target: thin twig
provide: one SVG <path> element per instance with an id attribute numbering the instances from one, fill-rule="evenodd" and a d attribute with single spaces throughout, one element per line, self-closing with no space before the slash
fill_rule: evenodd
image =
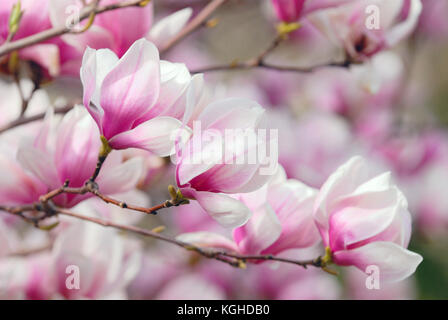
<path id="1" fill-rule="evenodd" d="M 229 0 L 213 0 L 207 5 L 177 34 L 171 39 L 160 49 L 160 53 L 165 53 L 201 26 L 202 26 L 205 21 L 222 5 Z"/>
<path id="2" fill-rule="evenodd" d="M 292 264 L 304 267 L 312 266 L 320 268 L 324 268 L 321 257 L 311 260 L 301 261 L 273 256 L 274 255 L 241 255 L 236 253 L 219 250 L 207 249 L 169 237 L 158 232 L 149 230 L 134 226 L 120 224 L 112 221 L 99 218 L 82 215 L 66 209 L 58 208 L 52 208 L 54 214 L 63 215 L 103 226 L 137 234 L 147 237 L 166 242 L 196 253 L 206 258 L 217 260 L 238 268 L 245 268 L 245 262 L 266 261 L 274 261 Z M 10 207 L 0 206 L 0 210 L 16 215 L 18 215 L 22 218 L 29 219 L 22 214 L 24 211 L 41 210 L 46 210 L 42 207 L 26 206 L 11 208 Z M 45 216 L 39 220 L 45 219 Z"/>
<path id="3" fill-rule="evenodd" d="M 70 28 L 64 25 L 65 26 L 59 26 L 49 29 L 43 31 L 24 38 L 9 42 L 4 44 L 0 46 L 0 57 L 10 53 L 16 50 L 22 49 L 33 45 L 62 35 L 68 33 L 72 32 L 72 28 Z M 103 6 L 99 7 L 100 8 L 90 7 L 90 6 L 81 12 L 79 19 L 80 22 L 90 17 L 92 13 L 96 15 L 109 11 L 130 7 L 140 6 L 143 3 L 147 1 L 143 0 L 131 0 L 129 1 L 121 2 Z"/>
<path id="4" fill-rule="evenodd" d="M 23 125 L 34 122 L 40 120 L 41 120 L 45 117 L 46 113 L 44 112 L 33 116 L 25 117 L 20 117 L 20 118 L 9 123 L 0 129 L 0 134 L 17 127 Z M 71 105 L 68 106 L 59 108 L 54 110 L 55 115 L 56 114 L 64 114 L 71 110 L 74 107 Z"/>
<path id="5" fill-rule="evenodd" d="M 260 68 L 258 69 L 263 69 L 274 70 L 282 72 L 309 73 L 311 73 L 317 70 L 326 67 L 330 67 L 347 68 L 352 64 L 347 62 L 335 63 L 326 63 L 309 67 L 284 66 L 267 63 L 263 61 L 256 63 L 255 64 L 253 59 L 247 61 L 228 64 L 210 66 L 191 70 L 191 74 L 202 73 L 207 73 L 221 71 L 227 71 L 246 70 Z"/>

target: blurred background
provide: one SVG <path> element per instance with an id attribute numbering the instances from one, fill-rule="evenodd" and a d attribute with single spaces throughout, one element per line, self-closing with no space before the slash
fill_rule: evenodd
<path id="1" fill-rule="evenodd" d="M 448 198 L 446 194 L 448 183 L 448 90 L 448 4 L 444 1 L 423 0 L 423 9 L 418 26 L 411 36 L 395 48 L 381 52 L 362 65 L 355 65 L 348 68 L 324 68 L 309 74 L 256 69 L 239 71 L 233 70 L 205 73 L 205 77 L 226 95 L 233 95 L 255 99 L 268 110 L 271 126 L 280 130 L 280 161 L 287 171 L 288 176 L 318 187 L 332 171 L 355 154 L 364 154 L 379 166 L 391 171 L 408 199 L 411 213 L 414 218 L 413 233 L 410 250 L 420 253 L 424 258 L 414 277 L 378 293 L 367 290 L 357 270 L 343 273 L 343 281 L 337 281 L 334 297 L 353 298 L 386 298 L 448 299 L 448 258 L 446 254 L 448 246 Z M 274 14 L 268 1 L 231 1 L 213 16 L 217 24 L 212 28 L 205 28 L 170 52 L 167 59 L 186 63 L 191 70 L 217 65 L 230 64 L 255 57 L 268 47 L 276 35 Z M 300 67 L 319 65 L 334 59 L 335 49 L 327 39 L 317 37 L 312 26 L 304 23 L 301 28 L 293 33 L 266 60 L 279 65 Z M 165 1 L 158 4 L 160 12 L 180 9 L 185 6 L 184 1 Z M 310 287 L 296 288 L 291 284 L 290 294 L 299 294 L 300 290 L 311 293 L 319 285 L 315 284 Z M 239 288 L 227 293 L 227 297 L 234 298 L 249 288 Z M 230 277 L 244 277 L 241 270 L 229 270 Z M 285 270 L 286 283 L 293 283 L 300 275 L 288 276 Z M 264 298 L 263 291 L 255 289 L 249 296 Z M 207 1 L 190 1 L 194 8 L 201 8 Z M 279 280 L 272 280 L 274 287 L 282 287 Z M 269 292 L 268 297 L 277 298 L 276 294 L 289 294 Z M 183 232 L 198 230 L 191 226 Z M 323 274 L 322 281 L 329 280 Z"/>

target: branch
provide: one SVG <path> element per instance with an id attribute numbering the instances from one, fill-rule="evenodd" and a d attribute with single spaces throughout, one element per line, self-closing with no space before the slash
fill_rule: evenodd
<path id="1" fill-rule="evenodd" d="M 343 62 L 335 63 L 329 63 L 308 67 L 282 66 L 269 63 L 265 61 L 266 57 L 270 54 L 287 38 L 287 34 L 279 33 L 277 35 L 268 47 L 257 56 L 254 58 L 241 62 L 236 61 L 229 64 L 215 65 L 196 69 L 190 71 L 192 74 L 223 71 L 246 70 L 259 68 L 284 72 L 309 73 L 313 72 L 318 69 L 325 67 L 337 67 L 348 68 L 353 62 L 347 60 Z"/>
<path id="2" fill-rule="evenodd" d="M 216 10 L 228 0 L 213 0 L 207 5 L 202 9 L 202 11 L 197 14 L 195 18 L 194 18 L 177 34 L 171 39 L 160 49 L 160 54 L 165 53 L 201 26 Z"/>
<path id="3" fill-rule="evenodd" d="M 173 195 L 171 200 L 167 200 L 161 204 L 148 208 L 143 207 L 134 205 L 109 197 L 105 195 L 100 192 L 97 184 L 93 180 L 88 180 L 86 184 L 82 187 L 77 188 L 73 188 L 69 187 L 69 181 L 66 181 L 64 185 L 57 189 L 53 190 L 42 196 L 39 198 L 40 203 L 34 205 L 33 208 L 38 208 L 40 204 L 44 207 L 48 206 L 49 201 L 62 194 L 74 194 L 83 195 L 89 193 L 97 197 L 102 200 L 106 203 L 114 205 L 124 209 L 126 209 L 148 214 L 156 215 L 158 211 L 162 209 L 180 205 L 187 204 L 189 201 L 181 197 L 174 197 Z"/>
<path id="4" fill-rule="evenodd" d="M 21 117 L 16 120 L 13 121 L 1 128 L 0 129 L 0 134 L 1 134 L 7 131 L 16 127 L 30 123 L 36 121 L 41 120 L 45 117 L 46 113 L 44 112 L 42 113 L 28 117 Z M 56 109 L 55 109 L 54 113 L 57 114 L 64 114 L 71 110 L 74 107 L 71 105 L 69 106 L 64 107 Z"/>
<path id="5" fill-rule="evenodd" d="M 5 42 L 0 48 L 0 57 L 10 53 L 16 50 L 22 49 L 47 40 L 60 36 L 64 34 L 72 32 L 72 28 L 65 26 L 57 26 L 21 39 L 15 40 L 17 41 Z M 88 18 L 93 14 L 96 15 L 101 14 L 108 11 L 111 11 L 128 7 L 141 6 L 148 2 L 147 0 L 129 0 L 129 1 L 112 4 L 96 8 L 95 6 L 90 6 L 84 9 L 81 14 L 79 20 L 80 22 Z"/>
<path id="6" fill-rule="evenodd" d="M 311 260 L 301 261 L 268 255 L 241 255 L 236 253 L 218 250 L 208 249 L 202 248 L 198 246 L 180 241 L 165 235 L 161 234 L 155 229 L 151 231 L 143 228 L 116 223 L 112 221 L 94 217 L 86 216 L 61 208 L 52 208 L 52 215 L 58 214 L 97 224 L 99 225 L 137 234 L 147 237 L 166 242 L 196 253 L 206 258 L 217 260 L 238 268 L 246 268 L 246 262 L 256 262 L 261 260 L 268 261 L 275 261 L 283 263 L 287 263 L 301 266 L 306 269 L 309 266 L 320 268 L 328 272 L 326 268 L 326 264 L 321 257 Z M 45 211 L 45 209 L 34 206 L 26 206 L 11 208 L 0 205 L 0 210 L 28 219 L 23 214 L 24 211 L 37 210 Z M 46 215 L 39 220 L 45 219 Z"/>
<path id="7" fill-rule="evenodd" d="M 240 70 L 261 69 L 274 70 L 282 72 L 309 73 L 311 73 L 319 69 L 326 67 L 332 67 L 347 68 L 352 64 L 347 62 L 335 63 L 329 63 L 308 67 L 283 66 L 262 62 L 255 64 L 251 61 L 246 61 L 246 62 L 217 65 L 195 69 L 196 70 L 191 70 L 191 74 L 203 73 L 207 73 L 221 71 L 233 71 Z"/>

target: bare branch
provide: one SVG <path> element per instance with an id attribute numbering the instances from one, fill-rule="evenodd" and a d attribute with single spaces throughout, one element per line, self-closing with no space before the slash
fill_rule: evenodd
<path id="1" fill-rule="evenodd" d="M 18 119 L 13 121 L 1 128 L 0 129 L 0 134 L 5 132 L 16 127 L 23 125 L 40 120 L 44 118 L 46 113 L 45 112 L 33 116 L 27 117 L 21 117 Z M 64 114 L 71 110 L 74 106 L 70 105 L 65 107 L 55 109 L 54 113 L 57 114 Z"/>
<path id="2" fill-rule="evenodd" d="M 97 224 L 103 226 L 137 234 L 147 237 L 166 242 L 196 253 L 206 258 L 217 260 L 238 268 L 246 268 L 246 262 L 251 263 L 263 260 L 266 261 L 275 261 L 283 263 L 287 263 L 297 265 L 306 268 L 309 266 L 325 269 L 327 268 L 321 257 L 311 260 L 301 261 L 273 256 L 274 255 L 242 255 L 237 253 L 219 250 L 202 248 L 193 244 L 183 242 L 160 233 L 155 230 L 149 230 L 134 226 L 120 224 L 112 221 L 99 218 L 82 215 L 66 209 L 58 208 L 52 208 L 52 214 L 64 215 L 81 220 Z M 40 206 L 34 206 L 10 207 L 0 206 L 0 210 L 16 215 L 18 215 L 26 220 L 28 219 L 22 213 L 26 211 L 31 211 L 36 210 L 45 211 L 46 209 Z M 46 219 L 46 215 L 38 219 L 40 220 Z"/>
<path id="3" fill-rule="evenodd" d="M 195 18 L 192 19 L 180 32 L 167 42 L 165 46 L 160 49 L 160 53 L 165 53 L 192 33 L 202 25 L 219 7 L 229 0 L 213 0 L 198 13 Z"/>

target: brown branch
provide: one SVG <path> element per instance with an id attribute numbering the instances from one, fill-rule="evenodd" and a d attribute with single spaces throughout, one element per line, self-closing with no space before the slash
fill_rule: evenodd
<path id="1" fill-rule="evenodd" d="M 182 248 L 196 253 L 206 258 L 217 260 L 238 268 L 245 268 L 245 263 L 258 261 L 262 260 L 267 261 L 274 261 L 292 264 L 304 267 L 312 266 L 324 269 L 325 271 L 326 266 L 323 262 L 321 257 L 311 260 L 301 261 L 273 256 L 274 255 L 241 255 L 236 253 L 218 250 L 202 248 L 193 244 L 183 242 L 162 234 L 158 232 L 149 230 L 134 226 L 120 224 L 112 221 L 94 217 L 86 216 L 76 213 L 66 209 L 58 208 L 52 208 L 51 215 L 58 214 L 97 224 L 104 227 L 108 227 L 149 237 L 175 245 Z M 0 210 L 17 215 L 25 219 L 29 219 L 22 214 L 18 214 L 26 211 L 39 210 L 45 212 L 45 208 L 37 206 L 26 206 L 11 208 L 0 205 Z M 47 214 L 42 217 L 36 220 L 41 220 L 47 218 Z"/>
<path id="2" fill-rule="evenodd" d="M 309 73 L 313 72 L 318 69 L 325 67 L 338 67 L 347 68 L 353 63 L 348 60 L 338 63 L 329 63 L 308 67 L 284 66 L 272 64 L 265 61 L 267 56 L 273 52 L 287 37 L 287 34 L 278 33 L 276 37 L 272 41 L 270 45 L 257 56 L 242 62 L 238 62 L 236 61 L 229 64 L 215 65 L 196 69 L 190 71 L 192 74 L 222 71 L 245 70 L 260 68 L 263 69 L 274 70 L 284 72 Z"/>
<path id="3" fill-rule="evenodd" d="M 39 198 L 40 203 L 36 204 L 33 208 L 40 204 L 47 205 L 49 201 L 62 194 L 76 194 L 83 195 L 89 193 L 97 197 L 102 200 L 106 203 L 114 205 L 124 209 L 127 209 L 140 212 L 142 213 L 155 215 L 159 210 L 188 203 L 185 199 L 181 198 L 168 200 L 160 204 L 149 208 L 133 205 L 110 197 L 105 195 L 100 192 L 98 186 L 94 181 L 88 180 L 86 184 L 82 187 L 77 188 L 73 188 L 69 187 L 69 181 L 66 181 L 64 185 L 57 189 L 53 190 L 42 196 Z"/>
<path id="4" fill-rule="evenodd" d="M 240 70 L 261 69 L 274 70 L 282 72 L 309 73 L 313 72 L 319 69 L 326 67 L 332 67 L 347 68 L 352 64 L 348 62 L 334 63 L 328 63 L 307 67 L 285 66 L 278 65 L 267 63 L 263 61 L 257 61 L 252 59 L 247 61 L 228 64 L 210 66 L 197 69 L 189 71 L 193 74 L 200 73 L 205 73 L 221 71 L 233 71 Z"/>
<path id="5" fill-rule="evenodd" d="M 44 112 L 42 113 L 28 117 L 21 117 L 5 125 L 4 127 L 0 128 L 0 134 L 4 132 L 19 126 L 23 125 L 40 120 L 41 120 L 45 117 L 46 113 Z M 57 114 L 64 114 L 71 110 L 74 107 L 71 105 L 69 106 L 64 107 L 56 109 L 55 109 L 54 113 Z"/>
<path id="6" fill-rule="evenodd" d="M 72 28 L 68 28 L 67 26 L 59 26 L 57 27 L 51 28 L 24 38 L 9 42 L 5 43 L 0 46 L 0 57 L 10 53 L 16 50 L 22 49 L 47 40 L 60 36 L 64 34 L 72 32 Z M 80 22 L 88 18 L 93 14 L 97 15 L 105 12 L 124 8 L 129 7 L 139 6 L 147 1 L 143 0 L 128 0 L 130 1 L 121 2 L 113 4 L 103 6 L 96 8 L 93 6 L 89 6 L 82 11 L 79 20 Z"/>
<path id="7" fill-rule="evenodd" d="M 202 25 L 216 10 L 228 0 L 212 0 L 209 4 L 204 7 L 201 12 L 200 12 L 177 34 L 171 39 L 160 49 L 160 53 L 165 53 L 192 33 Z"/>

